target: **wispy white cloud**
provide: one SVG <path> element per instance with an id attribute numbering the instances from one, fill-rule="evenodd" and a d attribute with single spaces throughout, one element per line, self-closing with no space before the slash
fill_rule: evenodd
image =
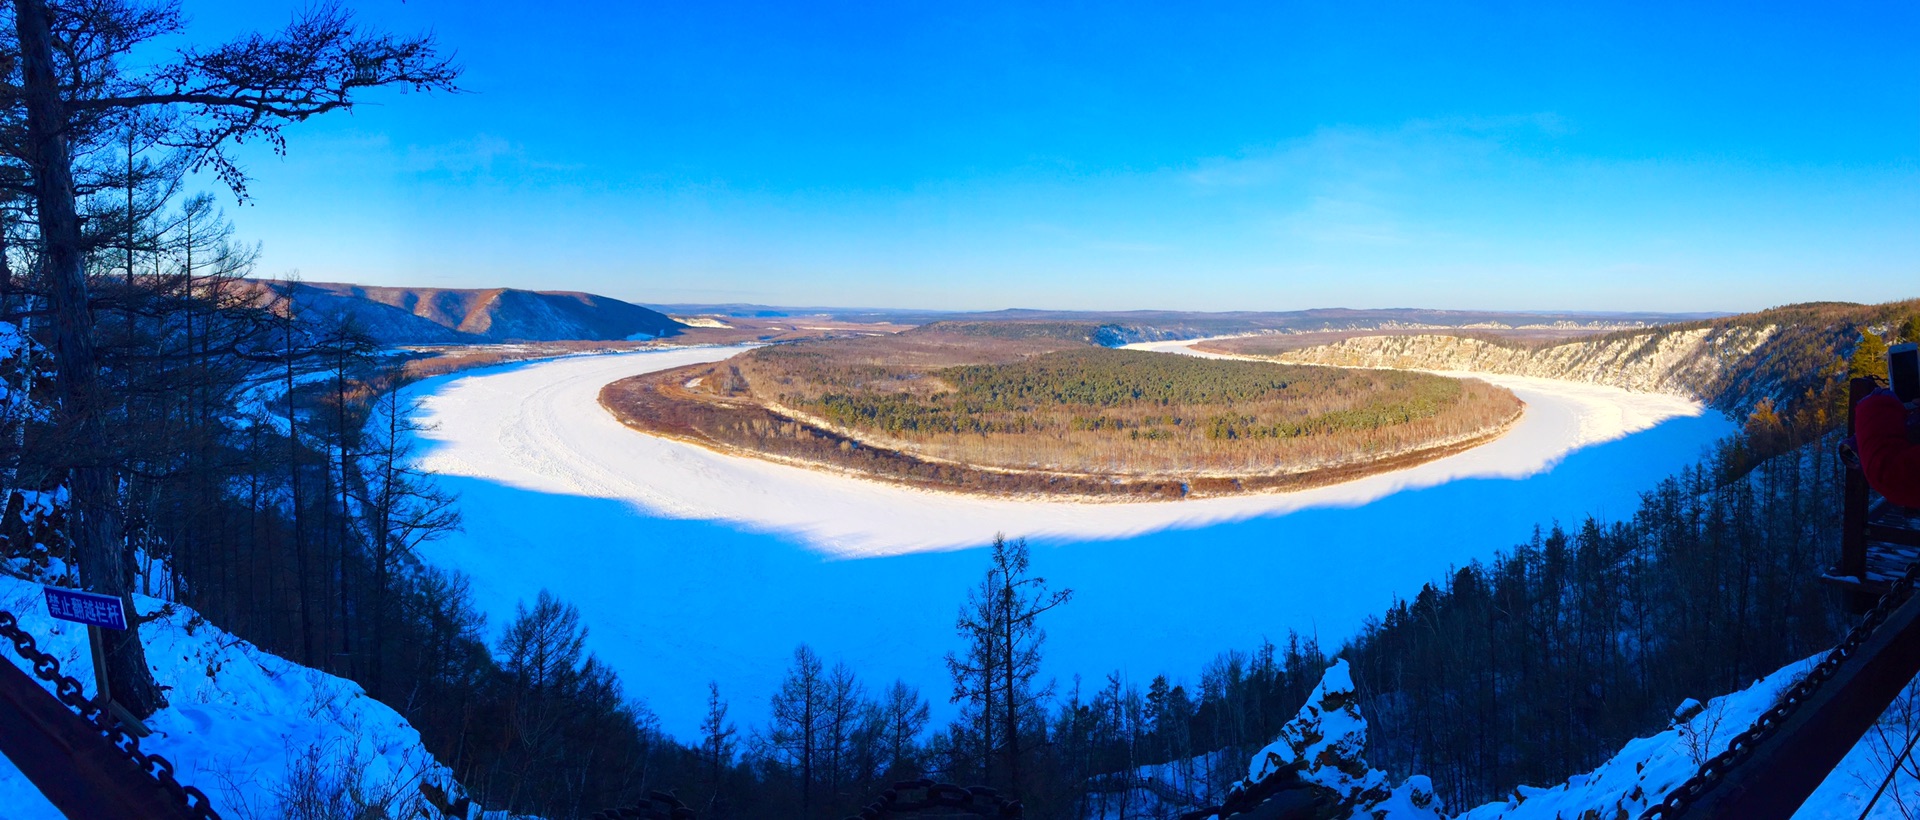
<path id="1" fill-rule="evenodd" d="M 498 160 L 521 153 L 512 142 L 500 137 L 486 134 L 479 134 L 469 138 L 437 144 L 407 146 L 400 159 L 400 170 L 416 173 L 439 172 L 461 175 L 490 172 Z"/>
<path id="2" fill-rule="evenodd" d="M 1312 242 L 1327 243 L 1386 245 L 1404 244 L 1409 241 L 1408 229 L 1401 219 L 1389 209 L 1368 201 L 1316 195 L 1308 206 L 1289 213 L 1277 220 L 1278 225 L 1287 235 Z"/>
<path id="3" fill-rule="evenodd" d="M 1437 192 L 1468 189 L 1476 178 L 1509 176 L 1532 161 L 1523 145 L 1557 139 L 1574 132 L 1570 124 L 1551 112 L 1499 117 L 1461 117 L 1415 120 L 1391 128 L 1325 127 L 1299 139 L 1229 157 L 1209 157 L 1175 173 L 1188 194 L 1200 200 L 1230 199 L 1290 240 L 1329 245 L 1381 245 L 1404 244 L 1446 233 L 1437 222 L 1444 221 L 1444 208 L 1435 208 Z"/>
<path id="4" fill-rule="evenodd" d="M 397 156 L 397 170 L 404 173 L 423 175 L 444 175 L 460 178 L 525 175 L 531 173 L 578 172 L 585 167 L 579 164 L 554 162 L 534 155 L 525 145 L 496 135 L 481 133 L 467 138 L 440 143 L 407 145 Z"/>

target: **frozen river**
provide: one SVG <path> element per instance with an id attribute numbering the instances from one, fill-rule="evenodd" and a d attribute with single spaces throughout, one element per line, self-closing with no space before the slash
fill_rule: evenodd
<path id="1" fill-rule="evenodd" d="M 718 682 L 742 723 L 758 723 L 794 645 L 806 641 L 830 661 L 847 660 L 873 686 L 899 678 L 919 686 L 942 713 L 949 687 L 943 665 L 958 605 L 985 565 L 980 545 L 996 532 L 1031 538 L 1036 571 L 1077 594 L 1049 623 L 1048 665 L 1065 687 L 1076 672 L 1093 681 L 1116 668 L 1142 681 L 1161 671 L 1191 681 L 1214 653 L 1301 631 L 1334 645 L 1393 600 L 1456 566 L 1526 539 L 1535 524 L 1629 514 L 1639 492 L 1698 457 L 1703 446 L 1732 429 L 1728 422 L 1684 400 L 1554 380 L 1488 377 L 1527 401 L 1527 414 L 1509 433 L 1491 444 L 1412 468 L 1300 493 L 1159 503 L 1092 504 L 998 500 L 919 491 L 715 453 L 631 431 L 597 406 L 599 387 L 624 376 L 731 356 L 740 348 L 690 348 L 571 358 L 479 370 L 420 383 L 423 460 L 460 499 L 465 531 L 423 548 L 426 560 L 470 574 L 477 601 L 496 627 L 543 587 L 578 606 L 592 631 L 588 647 L 618 670 L 630 694 L 644 698 L 674 734 L 692 736 L 710 679 Z"/>

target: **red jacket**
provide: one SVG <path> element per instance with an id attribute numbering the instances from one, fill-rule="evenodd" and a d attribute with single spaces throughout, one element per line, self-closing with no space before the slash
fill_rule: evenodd
<path id="1" fill-rule="evenodd" d="M 1862 467 L 1869 485 L 1895 504 L 1907 507 L 1920 507 L 1920 448 L 1909 441 L 1906 422 L 1907 410 L 1894 395 L 1886 391 L 1877 391 L 1861 400 L 1855 411 L 1855 437 Z"/>

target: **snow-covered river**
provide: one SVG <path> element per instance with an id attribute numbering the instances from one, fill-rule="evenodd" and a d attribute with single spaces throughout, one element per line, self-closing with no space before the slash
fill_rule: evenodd
<path id="1" fill-rule="evenodd" d="M 1506 436 L 1474 450 L 1401 471 L 1293 494 L 1119 505 L 1012 501 L 918 491 L 714 453 L 630 431 L 598 406 L 599 387 L 623 376 L 728 357 L 742 348 L 689 348 L 570 358 L 472 371 L 420 383 L 421 458 L 460 499 L 465 531 L 423 548 L 426 560 L 470 574 L 476 599 L 496 626 L 544 587 L 579 607 L 592 632 L 589 644 L 677 735 L 693 735 L 709 680 L 718 681 L 740 721 L 757 724 L 795 644 L 807 642 L 829 660 L 846 660 L 874 686 L 899 678 L 919 686 L 941 712 L 949 686 L 943 662 L 958 604 L 985 564 L 979 546 L 997 532 L 1030 537 L 1036 570 L 1076 595 L 1049 623 L 1048 664 L 1066 688 L 1076 672 L 1092 682 L 1117 669 L 1142 681 L 1161 671 L 1191 681 L 1214 653 L 1299 631 L 1335 645 L 1390 602 L 1454 567 L 1526 539 L 1535 524 L 1631 513 L 1637 493 L 1698 457 L 1703 446 L 1731 429 L 1728 421 L 1679 399 L 1551 380 L 1487 376 L 1527 401 L 1527 414 Z"/>

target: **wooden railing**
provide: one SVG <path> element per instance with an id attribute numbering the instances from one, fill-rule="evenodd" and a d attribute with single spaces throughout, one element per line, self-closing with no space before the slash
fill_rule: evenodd
<path id="1" fill-rule="evenodd" d="M 201 811 L 192 811 L 180 796 L 135 763 L 125 750 L 111 742 L 98 726 L 79 715 L 9 660 L 0 659 L 0 750 L 54 806 L 69 817 L 108 820 L 190 820 L 215 816 L 200 802 Z"/>

